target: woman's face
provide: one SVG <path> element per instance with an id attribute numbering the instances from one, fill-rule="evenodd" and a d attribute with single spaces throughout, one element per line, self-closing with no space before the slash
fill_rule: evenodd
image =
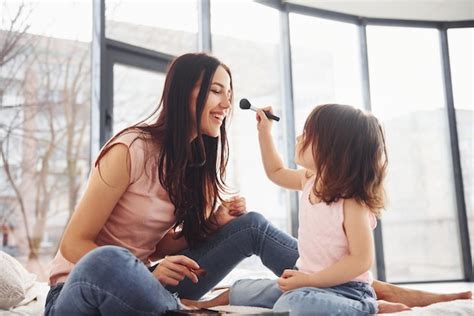
<path id="1" fill-rule="evenodd" d="M 210 89 L 206 103 L 205 103 L 201 118 L 201 133 L 202 133 L 211 137 L 218 137 L 220 134 L 220 128 L 231 107 L 231 100 L 232 94 L 230 77 L 224 67 L 219 66 L 216 71 L 211 81 Z M 197 97 L 199 93 L 201 82 L 198 83 L 191 93 L 191 110 L 194 116 L 195 114 Z M 193 139 L 198 135 L 195 133 L 192 138 Z"/>

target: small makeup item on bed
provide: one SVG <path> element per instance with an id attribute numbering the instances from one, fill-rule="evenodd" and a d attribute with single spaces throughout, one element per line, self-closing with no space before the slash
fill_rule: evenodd
<path id="1" fill-rule="evenodd" d="M 205 309 L 193 309 L 189 310 L 169 310 L 164 313 L 165 316 L 176 316 L 193 315 L 197 316 L 204 315 L 210 315 L 208 314 L 217 315 L 223 315 L 219 312 Z"/>
<path id="2" fill-rule="evenodd" d="M 211 309 L 197 309 L 169 310 L 164 313 L 165 316 L 179 316 L 192 315 L 196 316 L 215 315 L 230 315 L 249 316 L 253 315 L 255 316 L 259 315 L 264 316 L 287 316 L 290 314 L 287 312 L 274 312 L 271 310 L 257 307 L 239 306 L 232 306 L 228 305 L 226 306 L 218 306 Z"/>

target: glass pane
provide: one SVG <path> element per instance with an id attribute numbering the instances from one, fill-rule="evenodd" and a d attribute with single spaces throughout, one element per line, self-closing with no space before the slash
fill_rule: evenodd
<path id="1" fill-rule="evenodd" d="M 248 210 L 260 212 L 276 226 L 286 231 L 289 230 L 287 191 L 276 186 L 267 179 L 261 161 L 257 134 L 255 113 L 250 111 L 241 111 L 238 105 L 241 98 L 248 98 L 254 106 L 259 107 L 271 105 L 276 113 L 281 117 L 281 90 L 280 73 L 279 18 L 278 11 L 250 0 L 243 1 L 211 1 L 211 21 L 213 54 L 230 67 L 232 73 L 235 93 L 235 102 L 229 131 L 230 157 L 228 168 L 228 183 L 234 188 L 239 189 L 238 193 L 246 198 Z M 283 153 L 284 122 L 275 122 L 273 128 L 273 135 L 280 152 Z M 250 262 L 242 264 L 240 268 L 255 271 L 259 260 L 254 258 Z M 260 272 L 268 271 L 262 268 Z M 241 23 L 244 16 L 245 23 Z"/>
<path id="2" fill-rule="evenodd" d="M 471 248 L 471 254 L 474 255 L 474 167 L 473 163 L 474 159 L 473 155 L 474 121 L 474 83 L 473 76 L 474 64 L 473 60 L 474 52 L 474 28 L 467 28 L 465 29 L 452 29 L 448 30 L 449 49 L 454 101 L 456 112 L 457 127 L 463 179 L 465 199 L 468 218 Z"/>
<path id="3" fill-rule="evenodd" d="M 20 1 L 2 1 L 0 5 L 0 16 L 6 19 L 0 19 L 0 29 L 8 31 L 15 13 L 20 12 L 18 17 L 14 24 L 14 30 L 21 31 L 28 26 L 28 33 L 50 37 L 87 42 L 91 42 L 92 32 L 92 1 L 75 0 L 59 1 L 24 0 Z"/>
<path id="4" fill-rule="evenodd" d="M 115 133 L 129 126 L 145 119 L 157 108 L 162 94 L 165 80 L 165 74 L 161 73 L 147 71 L 140 69 L 118 64 L 114 64 L 114 110 L 114 116 L 113 129 Z M 132 82 L 141 82 L 138 85 L 130 84 Z"/>
<path id="5" fill-rule="evenodd" d="M 65 226 L 80 196 L 90 170 L 89 152 L 90 142 L 90 41 L 92 13 L 91 3 L 71 1 L 67 4 L 53 2 L 25 1 L 3 1 L 0 5 L 0 55 L 3 63 L 0 67 L 0 249 L 16 257 L 32 272 L 36 273 L 41 281 L 46 281 L 50 262 L 56 251 Z M 14 42 L 18 39 L 15 48 L 8 52 L 1 49 L 7 41 Z M 18 19 L 11 31 L 12 21 L 18 12 Z M 29 33 L 22 33 L 27 26 Z"/>
<path id="6" fill-rule="evenodd" d="M 374 112 L 383 122 L 386 132 L 389 161 L 389 167 L 386 188 L 389 200 L 387 211 L 383 217 L 383 235 L 387 280 L 392 281 L 404 281 L 454 279 L 462 278 L 462 265 L 455 196 L 447 114 L 444 99 L 439 37 L 438 30 L 371 26 L 367 28 L 372 107 Z"/>
<path id="7" fill-rule="evenodd" d="M 258 141 L 255 116 L 254 112 L 240 110 L 238 106 L 239 100 L 244 97 L 249 99 L 251 103 L 257 107 L 271 105 L 278 116 L 281 112 L 280 79 L 280 68 L 279 29 L 278 11 L 247 0 L 238 2 L 218 1 L 211 1 L 212 32 L 213 53 L 231 68 L 233 77 L 235 93 L 235 106 L 231 124 L 229 137 L 231 153 L 231 159 L 229 169 L 232 183 L 240 190 L 240 194 L 246 197 L 249 208 L 261 212 L 277 226 L 288 231 L 286 195 L 285 191 L 270 183 L 266 176 L 261 162 Z M 279 148 L 283 149 L 283 122 L 274 123 L 273 133 Z M 246 17 L 246 23 L 241 23 L 242 16 Z M 266 199 L 262 199 L 261 192 L 265 192 Z M 239 28 L 231 27 L 239 24 Z"/>
<path id="8" fill-rule="evenodd" d="M 128 43 L 137 46 L 177 56 L 189 52 L 197 50 L 197 35 L 198 31 L 197 0 L 168 0 L 162 1 L 142 0 L 138 1 L 126 0 L 106 0 L 106 37 L 112 39 Z"/>
<path id="9" fill-rule="evenodd" d="M 306 118 L 310 111 L 318 104 L 331 103 L 349 104 L 355 106 L 362 107 L 362 97 L 360 49 L 357 25 L 332 21 L 296 14 L 290 14 L 290 28 L 294 91 L 296 129 L 297 133 L 301 132 Z"/>

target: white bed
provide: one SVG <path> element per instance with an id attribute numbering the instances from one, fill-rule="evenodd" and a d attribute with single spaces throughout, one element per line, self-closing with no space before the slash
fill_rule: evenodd
<path id="1" fill-rule="evenodd" d="M 386 315 L 414 316 L 423 315 L 431 315 L 435 316 L 437 315 L 450 316 L 448 315 L 470 316 L 474 315 L 474 300 L 458 300 L 454 301 L 434 304 L 430 306 L 422 308 L 415 308 L 410 311 Z M 13 315 L 43 315 L 44 308 L 44 304 L 49 287 L 46 283 L 36 282 L 34 287 L 29 291 L 28 296 L 36 296 L 36 299 L 34 299 L 25 305 L 16 307 L 9 311 L 0 311 L 0 316 Z M 462 288 L 458 287 L 457 290 L 464 290 L 468 288 L 472 290 L 474 287 L 472 283 L 469 284 L 463 283 Z M 449 291 L 455 290 L 453 286 L 445 288 Z"/>
<path id="2" fill-rule="evenodd" d="M 44 311 L 44 306 L 49 288 L 48 284 L 43 282 L 35 282 L 34 286 L 28 290 L 27 295 L 27 299 L 25 299 L 28 303 L 24 305 L 18 306 L 8 311 L 0 310 L 0 316 L 13 315 L 43 315 Z"/>

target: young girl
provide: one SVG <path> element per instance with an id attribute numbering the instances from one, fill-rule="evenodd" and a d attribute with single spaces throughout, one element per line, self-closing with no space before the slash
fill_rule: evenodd
<path id="1" fill-rule="evenodd" d="M 372 114 L 345 105 L 329 104 L 316 107 L 307 118 L 302 135 L 298 137 L 295 152 L 295 162 L 303 168 L 298 170 L 292 170 L 285 167 L 277 152 L 271 136 L 271 122 L 261 110 L 257 114 L 260 148 L 265 171 L 270 180 L 285 188 L 302 191 L 300 203 L 298 240 L 299 258 L 294 269 L 286 270 L 277 281 L 241 281 L 234 286 L 230 293 L 231 304 L 248 304 L 254 298 L 240 292 L 245 286 L 245 293 L 259 293 L 258 302 L 264 301 L 276 311 L 291 311 L 291 315 L 312 314 L 339 314 L 348 315 L 377 313 L 376 295 L 371 286 L 372 278 L 369 270 L 374 260 L 374 244 L 372 232 L 376 225 L 376 219 L 384 205 L 383 182 L 386 174 L 387 160 L 384 136 L 381 125 Z M 249 291 L 249 284 L 254 290 Z"/>
<path id="2" fill-rule="evenodd" d="M 240 280 L 230 289 L 230 303 L 234 305 L 246 305 L 273 308 L 275 312 L 290 311 L 291 315 L 356 315 L 375 314 L 378 310 L 375 292 L 370 285 L 372 280 L 369 270 L 373 262 L 374 254 L 372 231 L 376 225 L 376 217 L 384 206 L 383 182 L 387 165 L 387 159 L 383 132 L 379 122 L 373 115 L 349 106 L 330 104 L 316 107 L 306 120 L 303 134 L 296 139 L 295 162 L 304 169 L 292 170 L 285 167 L 277 152 L 271 136 L 271 122 L 260 109 L 257 114 L 260 148 L 265 171 L 270 180 L 285 188 L 302 191 L 299 213 L 299 235 L 298 244 L 299 256 L 295 268 L 285 270 L 278 280 Z"/>

